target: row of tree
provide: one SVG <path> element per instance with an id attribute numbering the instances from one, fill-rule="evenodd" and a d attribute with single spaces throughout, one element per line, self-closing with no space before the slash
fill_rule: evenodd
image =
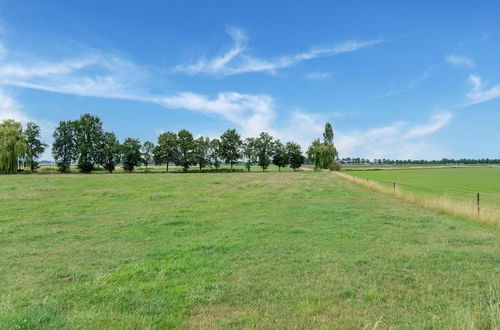
<path id="1" fill-rule="evenodd" d="M 200 171 L 207 167 L 218 169 L 224 163 L 230 165 L 232 171 L 234 164 L 243 162 L 248 172 L 253 165 L 258 165 L 264 172 L 271 163 L 279 167 L 279 171 L 283 167 L 289 166 L 295 170 L 303 165 L 306 159 L 299 144 L 292 142 L 284 143 L 263 131 L 258 137 L 242 139 L 239 133 L 234 129 L 228 129 L 218 138 L 211 139 L 202 136 L 195 139 L 192 133 L 184 129 L 177 132 L 165 132 L 159 135 L 156 145 L 148 140 L 142 145 L 138 139 L 128 138 L 120 143 L 114 133 L 104 131 L 102 122 L 99 117 L 84 113 L 78 120 L 61 121 L 53 133 L 52 153 L 59 170 L 64 173 L 69 172 L 72 164 L 75 164 L 81 173 L 89 173 L 97 166 L 101 166 L 111 173 L 120 163 L 125 171 L 133 171 L 136 166 L 153 164 L 166 166 L 169 171 L 169 164 L 174 164 L 186 171 L 192 166 L 198 166 Z M 20 167 L 35 172 L 39 165 L 37 161 L 47 145 L 40 141 L 40 127 L 33 123 L 28 123 L 24 131 L 21 124 L 13 120 L 5 120 L 0 125 L 0 173 L 16 173 Z M 333 127 L 327 122 L 322 142 L 319 138 L 313 142 L 307 151 L 307 160 L 315 165 L 315 169 L 335 169 L 339 166 L 336 162 L 337 152 L 333 143 Z"/>
<path id="2" fill-rule="evenodd" d="M 415 160 L 409 159 L 405 160 L 381 159 L 373 159 L 373 160 L 361 158 L 342 158 L 339 162 L 342 164 L 369 165 L 403 165 L 407 164 L 422 165 L 426 164 L 437 165 L 449 165 L 472 164 L 500 164 L 500 159 L 491 159 L 487 158 L 479 159 L 467 159 L 463 158 L 459 159 L 450 159 L 444 158 L 440 160 Z"/>

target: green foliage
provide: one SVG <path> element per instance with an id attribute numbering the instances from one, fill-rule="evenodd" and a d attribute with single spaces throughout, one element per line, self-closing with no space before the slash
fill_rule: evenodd
<path id="1" fill-rule="evenodd" d="M 209 165 L 210 165 L 210 148 L 211 144 L 210 143 L 210 139 L 207 137 L 200 137 L 194 141 L 194 150 L 195 160 L 199 167 L 200 171 L 205 167 Z"/>
<path id="2" fill-rule="evenodd" d="M 325 125 L 323 136 L 324 141 L 322 141 L 326 144 L 331 143 L 329 144 L 333 144 L 334 134 L 332 125 L 328 122 Z"/>
<path id="3" fill-rule="evenodd" d="M 11 120 L 5 120 L 0 123 L 0 173 L 5 174 L 12 174 L 17 172 L 20 158 L 25 157 L 28 148 L 26 138 L 23 133 L 21 123 Z"/>
<path id="4" fill-rule="evenodd" d="M 124 142 L 121 147 L 121 157 L 123 164 L 123 169 L 128 172 L 132 172 L 136 166 L 139 166 L 143 160 L 141 156 L 141 145 L 138 139 L 128 138 Z"/>
<path id="5" fill-rule="evenodd" d="M 153 143 L 149 141 L 145 141 L 141 149 L 142 157 L 142 161 L 143 163 L 146 167 L 146 172 L 148 169 L 149 164 L 153 163 L 154 157 L 154 151 L 155 147 L 154 143 Z"/>
<path id="6" fill-rule="evenodd" d="M 103 132 L 101 119 L 96 116 L 85 114 L 81 116 L 79 120 L 73 122 L 75 133 L 75 140 L 77 163 L 79 170 L 83 173 L 89 173 L 93 170 L 95 165 L 102 162 L 102 148 Z"/>
<path id="7" fill-rule="evenodd" d="M 210 163 L 211 167 L 213 165 L 218 170 L 221 164 L 221 144 L 219 139 L 212 139 L 210 142 Z"/>
<path id="8" fill-rule="evenodd" d="M 271 159 L 273 152 L 273 137 L 266 132 L 262 132 L 256 140 L 255 146 L 257 158 L 257 163 L 262 169 L 262 171 L 265 171 L 271 163 Z"/>
<path id="9" fill-rule="evenodd" d="M 256 142 L 256 139 L 254 138 L 246 138 L 243 144 L 242 152 L 243 156 L 245 159 L 245 166 L 248 172 L 249 170 L 250 172 L 251 166 L 257 162 Z"/>
<path id="10" fill-rule="evenodd" d="M 242 141 L 240 136 L 235 129 L 227 129 L 221 136 L 220 154 L 222 158 L 225 162 L 230 164 L 232 170 L 234 164 L 236 163 L 241 156 Z"/>
<path id="11" fill-rule="evenodd" d="M 25 135 L 27 147 L 26 152 L 26 162 L 29 167 L 31 172 L 36 172 L 39 166 L 37 160 L 45 150 L 46 144 L 40 141 L 40 127 L 36 124 L 32 122 L 28 122 L 24 133 Z"/>
<path id="12" fill-rule="evenodd" d="M 280 172 L 281 168 L 287 166 L 289 163 L 289 158 L 286 150 L 284 145 L 282 144 L 280 140 L 276 140 L 273 145 L 273 164 L 278 166 Z"/>
<path id="13" fill-rule="evenodd" d="M 57 165 L 60 172 L 65 173 L 69 172 L 71 163 L 75 161 L 77 157 L 76 143 L 75 138 L 75 125 L 70 121 L 61 121 L 58 126 L 55 130 L 53 134 L 54 140 L 52 147 L 52 153 Z"/>
<path id="14" fill-rule="evenodd" d="M 289 161 L 290 167 L 294 169 L 294 171 L 298 168 L 300 168 L 304 162 L 305 158 L 303 154 L 300 146 L 296 143 L 292 142 L 288 142 L 285 147 L 287 156 Z"/>
<path id="15" fill-rule="evenodd" d="M 179 156 L 176 161 L 176 165 L 182 166 L 185 173 L 191 165 L 195 165 L 196 161 L 194 151 L 194 142 L 192 134 L 188 130 L 183 129 L 178 132 L 178 140 Z"/>
<path id="16" fill-rule="evenodd" d="M 154 155 L 154 160 L 155 164 L 160 165 L 164 164 L 166 167 L 167 173 L 169 169 L 169 163 L 177 163 L 179 156 L 179 151 L 178 138 L 176 133 L 172 132 L 163 132 L 158 138 L 158 144 L 153 151 Z"/>
<path id="17" fill-rule="evenodd" d="M 115 169 L 116 165 L 120 160 L 121 156 L 121 147 L 118 140 L 113 132 L 105 132 L 103 138 L 103 145 L 101 151 L 102 158 L 101 160 L 101 164 L 110 174 Z"/>
<path id="18" fill-rule="evenodd" d="M 324 139 L 322 144 L 319 139 L 314 140 L 307 152 L 307 157 L 310 162 L 314 164 L 316 170 L 323 169 L 327 169 L 334 170 L 341 167 L 335 162 L 338 157 L 338 153 L 333 143 L 333 138 L 334 136 L 333 129 L 330 123 L 325 124 L 325 131 L 323 135 Z"/>

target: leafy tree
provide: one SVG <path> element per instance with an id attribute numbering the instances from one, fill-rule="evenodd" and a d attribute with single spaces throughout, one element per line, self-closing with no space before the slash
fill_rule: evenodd
<path id="1" fill-rule="evenodd" d="M 324 169 L 330 169 L 332 170 L 337 168 L 335 160 L 337 156 L 337 151 L 332 143 L 321 143 L 319 139 L 315 139 L 307 151 L 308 160 L 312 162 L 315 166 L 315 170 Z"/>
<path id="2" fill-rule="evenodd" d="M 36 124 L 32 122 L 28 122 L 25 131 L 25 136 L 27 145 L 26 156 L 26 162 L 29 167 L 31 172 L 35 172 L 39 168 L 39 164 L 37 160 L 45 150 L 46 144 L 40 141 L 40 127 Z"/>
<path id="3" fill-rule="evenodd" d="M 256 139 L 254 138 L 246 138 L 243 144 L 242 152 L 243 156 L 245 159 L 245 166 L 247 169 L 247 171 L 250 171 L 252 165 L 256 163 L 257 159 L 256 148 Z"/>
<path id="4" fill-rule="evenodd" d="M 123 169 L 128 172 L 132 172 L 136 166 L 140 165 L 142 161 L 141 154 L 141 145 L 139 139 L 127 138 L 124 142 L 121 147 L 121 156 L 123 163 Z"/>
<path id="5" fill-rule="evenodd" d="M 222 158 L 225 162 L 230 164 L 232 171 L 233 165 L 237 162 L 241 155 L 240 150 L 242 145 L 242 141 L 240 136 L 235 129 L 228 129 L 221 135 L 221 139 L 220 152 Z"/>
<path id="6" fill-rule="evenodd" d="M 266 170 L 271 162 L 272 153 L 273 151 L 273 137 L 266 132 L 262 132 L 256 140 L 256 147 L 257 161 L 258 165 L 262 168 L 262 172 Z"/>
<path id="7" fill-rule="evenodd" d="M 324 143 L 326 144 L 329 143 L 333 144 L 333 140 L 334 136 L 333 129 L 332 125 L 328 122 L 325 125 L 325 130 L 323 134 Z"/>
<path id="8" fill-rule="evenodd" d="M 300 168 L 304 162 L 305 158 L 302 153 L 301 146 L 296 143 L 292 142 L 288 142 L 285 147 L 287 156 L 290 164 L 290 167 L 294 169 L 294 171 L 298 168 Z"/>
<path id="9" fill-rule="evenodd" d="M 219 139 L 212 139 L 210 142 L 210 148 L 209 152 L 210 160 L 210 166 L 212 166 L 213 165 L 217 170 L 220 166 L 220 162 L 221 158 L 220 151 L 221 147 L 220 146 L 221 144 Z"/>
<path id="10" fill-rule="evenodd" d="M 103 135 L 102 124 L 101 120 L 97 116 L 93 116 L 89 114 L 85 114 L 80 117 L 80 119 L 74 122 L 75 130 L 77 161 L 78 167 L 82 173 L 89 173 L 93 170 L 95 165 L 101 163 L 101 151 Z"/>
<path id="11" fill-rule="evenodd" d="M 273 148 L 273 164 L 279 167 L 279 171 L 281 171 L 281 167 L 284 167 L 288 165 L 289 161 L 287 152 L 284 145 L 282 144 L 280 140 L 276 140 L 274 143 Z"/>
<path id="12" fill-rule="evenodd" d="M 53 134 L 54 140 L 52 147 L 52 153 L 57 165 L 60 172 L 66 173 L 70 171 L 70 167 L 71 163 L 75 161 L 77 156 L 75 137 L 75 126 L 72 121 L 61 121 L 58 126 L 55 130 Z"/>
<path id="13" fill-rule="evenodd" d="M 103 145 L 101 151 L 101 164 L 110 174 L 115 169 L 116 165 L 120 160 L 121 156 L 121 147 L 118 140 L 113 132 L 105 132 L 103 136 Z"/>
<path id="14" fill-rule="evenodd" d="M 166 164 L 166 169 L 168 173 L 169 167 L 169 163 L 176 163 L 179 156 L 178 138 L 176 133 L 170 132 L 163 132 L 158 138 L 158 144 L 154 150 L 154 160 L 157 165 Z"/>
<path id="15" fill-rule="evenodd" d="M 0 173 L 7 174 L 12 174 L 18 172 L 19 159 L 25 157 L 27 149 L 27 142 L 22 130 L 21 123 L 11 120 L 5 120 L 0 123 Z"/>
<path id="16" fill-rule="evenodd" d="M 184 129 L 178 132 L 178 138 L 179 156 L 176 164 L 183 167 L 183 170 L 186 172 L 190 166 L 196 164 L 194 152 L 194 142 L 192 134 Z"/>
<path id="17" fill-rule="evenodd" d="M 210 163 L 210 139 L 207 137 L 200 137 L 194 141 L 194 151 L 196 162 L 199 166 L 201 172 L 202 168 L 208 166 Z"/>
<path id="18" fill-rule="evenodd" d="M 155 147 L 154 143 L 153 143 L 149 141 L 145 141 L 141 149 L 142 155 L 142 159 L 143 163 L 146 167 L 146 171 L 148 171 L 148 165 L 153 162 L 154 153 L 153 152 Z"/>

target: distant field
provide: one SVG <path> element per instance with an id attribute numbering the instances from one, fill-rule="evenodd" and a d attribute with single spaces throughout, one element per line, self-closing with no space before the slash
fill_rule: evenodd
<path id="1" fill-rule="evenodd" d="M 397 187 L 403 190 L 414 194 L 421 197 L 445 197 L 456 200 L 475 204 L 476 200 L 476 195 L 479 191 L 482 204 L 487 207 L 498 207 L 500 212 L 500 167 L 464 167 L 462 168 L 417 169 L 409 170 L 383 170 L 361 171 L 348 171 L 349 174 L 376 181 L 390 187 L 396 182 Z"/>
<path id="2" fill-rule="evenodd" d="M 117 328 L 197 328 L 216 327 L 239 328 L 384 328 L 494 329 L 500 327 L 500 237 L 498 228 L 468 221 L 408 204 L 391 196 L 373 192 L 327 172 L 302 171 L 295 173 L 229 173 L 170 175 L 165 174 L 81 175 L 7 175 L 0 178 L 0 329 Z M 486 181 L 480 187 L 490 187 Z"/>

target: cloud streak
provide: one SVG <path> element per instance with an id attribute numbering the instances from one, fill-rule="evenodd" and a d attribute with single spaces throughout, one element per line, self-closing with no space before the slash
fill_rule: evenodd
<path id="1" fill-rule="evenodd" d="M 500 85 L 493 86 L 488 89 L 484 89 L 483 85 L 482 80 L 479 76 L 473 75 L 469 75 L 469 81 L 473 87 L 472 91 L 467 94 L 467 97 L 470 102 L 466 105 L 472 105 L 481 103 L 489 101 L 496 99 L 500 97 Z"/>
<path id="2" fill-rule="evenodd" d="M 242 30 L 234 28 L 227 30 L 233 41 L 233 45 L 224 54 L 217 56 L 212 59 L 201 58 L 192 64 L 185 64 L 179 65 L 174 68 L 174 72 L 181 72 L 189 75 L 206 74 L 226 76 L 254 72 L 266 72 L 274 74 L 279 70 L 298 64 L 300 62 L 323 57 L 328 57 L 340 54 L 352 52 L 382 43 L 381 39 L 363 41 L 353 40 L 345 41 L 341 43 L 329 46 L 313 47 L 307 51 L 298 53 L 291 55 L 284 55 L 271 59 L 264 59 L 248 55 L 247 48 L 248 39 Z"/>
<path id="3" fill-rule="evenodd" d="M 453 66 L 458 67 L 470 68 L 474 68 L 475 67 L 475 63 L 472 59 L 465 56 L 450 54 L 445 57 L 445 61 Z"/>

